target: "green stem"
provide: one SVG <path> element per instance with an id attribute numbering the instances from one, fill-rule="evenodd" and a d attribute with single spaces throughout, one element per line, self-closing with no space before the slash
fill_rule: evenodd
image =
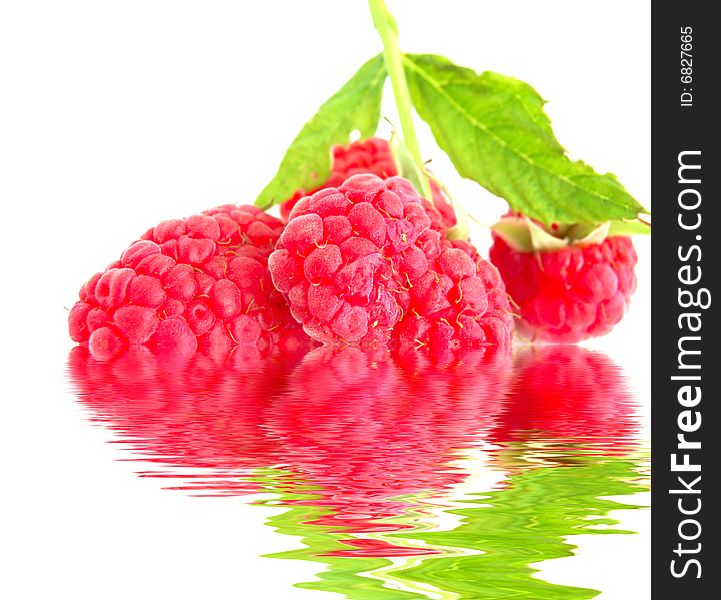
<path id="1" fill-rule="evenodd" d="M 384 0 L 369 0 L 369 5 L 374 25 L 380 36 L 383 43 L 383 53 L 386 66 L 392 85 L 398 112 L 404 141 L 409 153 L 415 164 L 421 188 L 420 192 L 425 198 L 432 199 L 431 191 L 429 182 L 424 170 L 420 149 L 413 122 L 411 107 L 411 101 L 403 66 L 403 56 L 397 45 L 398 31 L 397 24 L 388 9 Z"/>

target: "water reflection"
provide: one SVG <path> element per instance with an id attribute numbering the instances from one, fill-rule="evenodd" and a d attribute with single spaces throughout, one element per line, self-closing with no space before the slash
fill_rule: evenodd
<path id="1" fill-rule="evenodd" d="M 135 348 L 109 362 L 95 361 L 83 347 L 76 347 L 70 354 L 68 364 L 70 377 L 79 398 L 89 411 L 91 420 L 112 429 L 131 455 L 130 459 L 153 464 L 139 473 L 143 476 L 166 477 L 173 481 L 172 488 L 185 490 L 202 495 L 229 495 L 260 491 L 260 487 L 251 479 L 256 469 L 273 464 L 279 454 L 277 441 L 263 429 L 275 395 L 281 391 L 287 374 L 293 369 L 293 362 L 264 360 L 257 355 L 233 354 L 227 361 L 218 362 L 199 354 L 177 363 L 169 357 L 154 355 L 144 348 Z"/>
<path id="2" fill-rule="evenodd" d="M 171 487 L 197 494 L 221 495 L 272 492 L 272 498 L 258 503 L 285 506 L 284 512 L 267 520 L 277 531 L 302 538 L 304 548 L 273 556 L 323 563 L 316 581 L 299 583 L 299 587 L 336 592 L 352 598 L 591 598 L 599 592 L 548 583 L 534 576 L 534 562 L 571 555 L 573 548 L 564 537 L 579 533 L 620 533 L 606 515 L 621 504 L 600 497 L 632 494 L 644 488 L 638 472 L 643 459 L 638 450 L 634 406 L 619 368 L 606 356 L 570 345 L 520 351 L 513 357 L 475 351 L 453 360 L 414 354 L 400 356 L 349 349 L 335 353 L 321 348 L 293 360 L 235 354 L 222 364 L 199 355 L 179 364 L 138 349 L 109 363 L 96 362 L 79 348 L 70 353 L 70 377 L 91 418 L 116 432 L 135 459 L 154 466 L 140 474 L 172 479 Z"/>

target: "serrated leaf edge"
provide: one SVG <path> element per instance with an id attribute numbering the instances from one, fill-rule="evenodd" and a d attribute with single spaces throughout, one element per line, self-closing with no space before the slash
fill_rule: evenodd
<path id="1" fill-rule="evenodd" d="M 508 145 L 505 141 L 462 108 L 451 96 L 444 92 L 443 87 L 438 85 L 429 75 L 412 60 L 411 55 L 403 55 L 404 63 L 416 72 L 443 97 L 450 106 L 475 126 L 491 137 L 497 143 L 508 151 L 522 158 L 529 166 L 542 170 L 550 176 L 560 179 L 572 188 L 577 189 L 591 196 L 599 199 L 602 203 L 625 209 L 625 205 L 614 201 L 610 198 L 601 195 L 578 184 L 575 179 L 549 171 L 546 167 L 539 163 L 533 161 L 529 155 Z M 600 177 L 607 176 L 618 182 L 617 178 L 613 173 L 599 174 L 589 165 L 582 161 L 570 161 L 590 168 L 592 173 Z M 629 194 L 629 196 L 639 207 L 638 213 L 648 213 L 648 211 Z M 566 151 L 559 142 L 558 146 L 561 156 L 568 158 Z M 524 101 L 516 94 L 511 94 L 518 99 L 520 105 L 528 112 Z M 533 122 L 537 121 L 529 112 L 529 117 Z M 457 67 L 461 69 L 472 70 L 464 67 Z M 473 71 L 477 77 L 482 76 Z M 457 85 L 462 85 L 462 82 L 456 82 Z M 578 175 L 584 177 L 589 175 Z M 460 173 L 465 177 L 467 175 Z"/>

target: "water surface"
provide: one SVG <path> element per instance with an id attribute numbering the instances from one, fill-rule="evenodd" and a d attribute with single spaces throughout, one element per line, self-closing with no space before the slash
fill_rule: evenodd
<path id="1" fill-rule="evenodd" d="M 583 599 L 595 597 L 601 591 L 546 582 L 537 575 L 539 563 L 573 555 L 575 547 L 569 537 L 580 533 L 622 537 L 633 532 L 622 530 L 608 513 L 635 505 L 609 498 L 628 496 L 647 489 L 647 457 L 638 433 L 635 402 L 619 367 L 608 356 L 572 345 L 519 350 L 512 356 L 477 351 L 450 359 L 417 354 L 400 356 L 349 349 L 337 353 L 321 349 L 293 358 L 273 359 L 237 352 L 221 364 L 201 355 L 181 363 L 137 349 L 107 363 L 96 362 L 78 347 L 69 356 L 69 375 L 90 420 L 113 431 L 123 459 L 138 461 L 138 475 L 165 479 L 165 487 L 196 496 L 245 496 L 260 507 L 258 516 L 277 531 L 302 541 L 302 548 L 273 554 L 267 560 L 304 560 L 319 564 L 315 580 L 297 582 L 297 587 L 338 593 L 350 599 L 461 598 Z M 282 506 L 280 515 L 264 516 L 262 506 Z"/>

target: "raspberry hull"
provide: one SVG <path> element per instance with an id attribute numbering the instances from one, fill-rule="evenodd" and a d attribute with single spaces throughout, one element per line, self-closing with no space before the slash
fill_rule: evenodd
<path id="1" fill-rule="evenodd" d="M 517 331 L 524 337 L 534 340 L 561 343 L 571 343 L 606 334 L 623 318 L 636 285 L 634 270 L 637 258 L 631 239 L 623 236 L 610 237 L 599 243 L 580 247 L 572 246 L 560 250 L 535 253 L 517 251 L 495 234 L 489 258 L 498 268 L 512 299 L 519 306 L 520 316 L 517 323 Z"/>
<path id="2" fill-rule="evenodd" d="M 225 354 L 237 346 L 253 347 L 264 352 L 274 348 L 289 349 L 302 346 L 309 341 L 293 320 L 281 295 L 273 288 L 267 268 L 267 259 L 282 231 L 282 223 L 254 207 L 225 205 L 188 218 L 164 221 L 147 232 L 102 273 L 95 274 L 80 290 L 80 299 L 70 311 L 69 329 L 72 340 L 88 346 L 95 357 L 111 356 L 128 346 L 137 345 L 180 353 L 191 353 L 199 349 L 212 354 Z"/>

